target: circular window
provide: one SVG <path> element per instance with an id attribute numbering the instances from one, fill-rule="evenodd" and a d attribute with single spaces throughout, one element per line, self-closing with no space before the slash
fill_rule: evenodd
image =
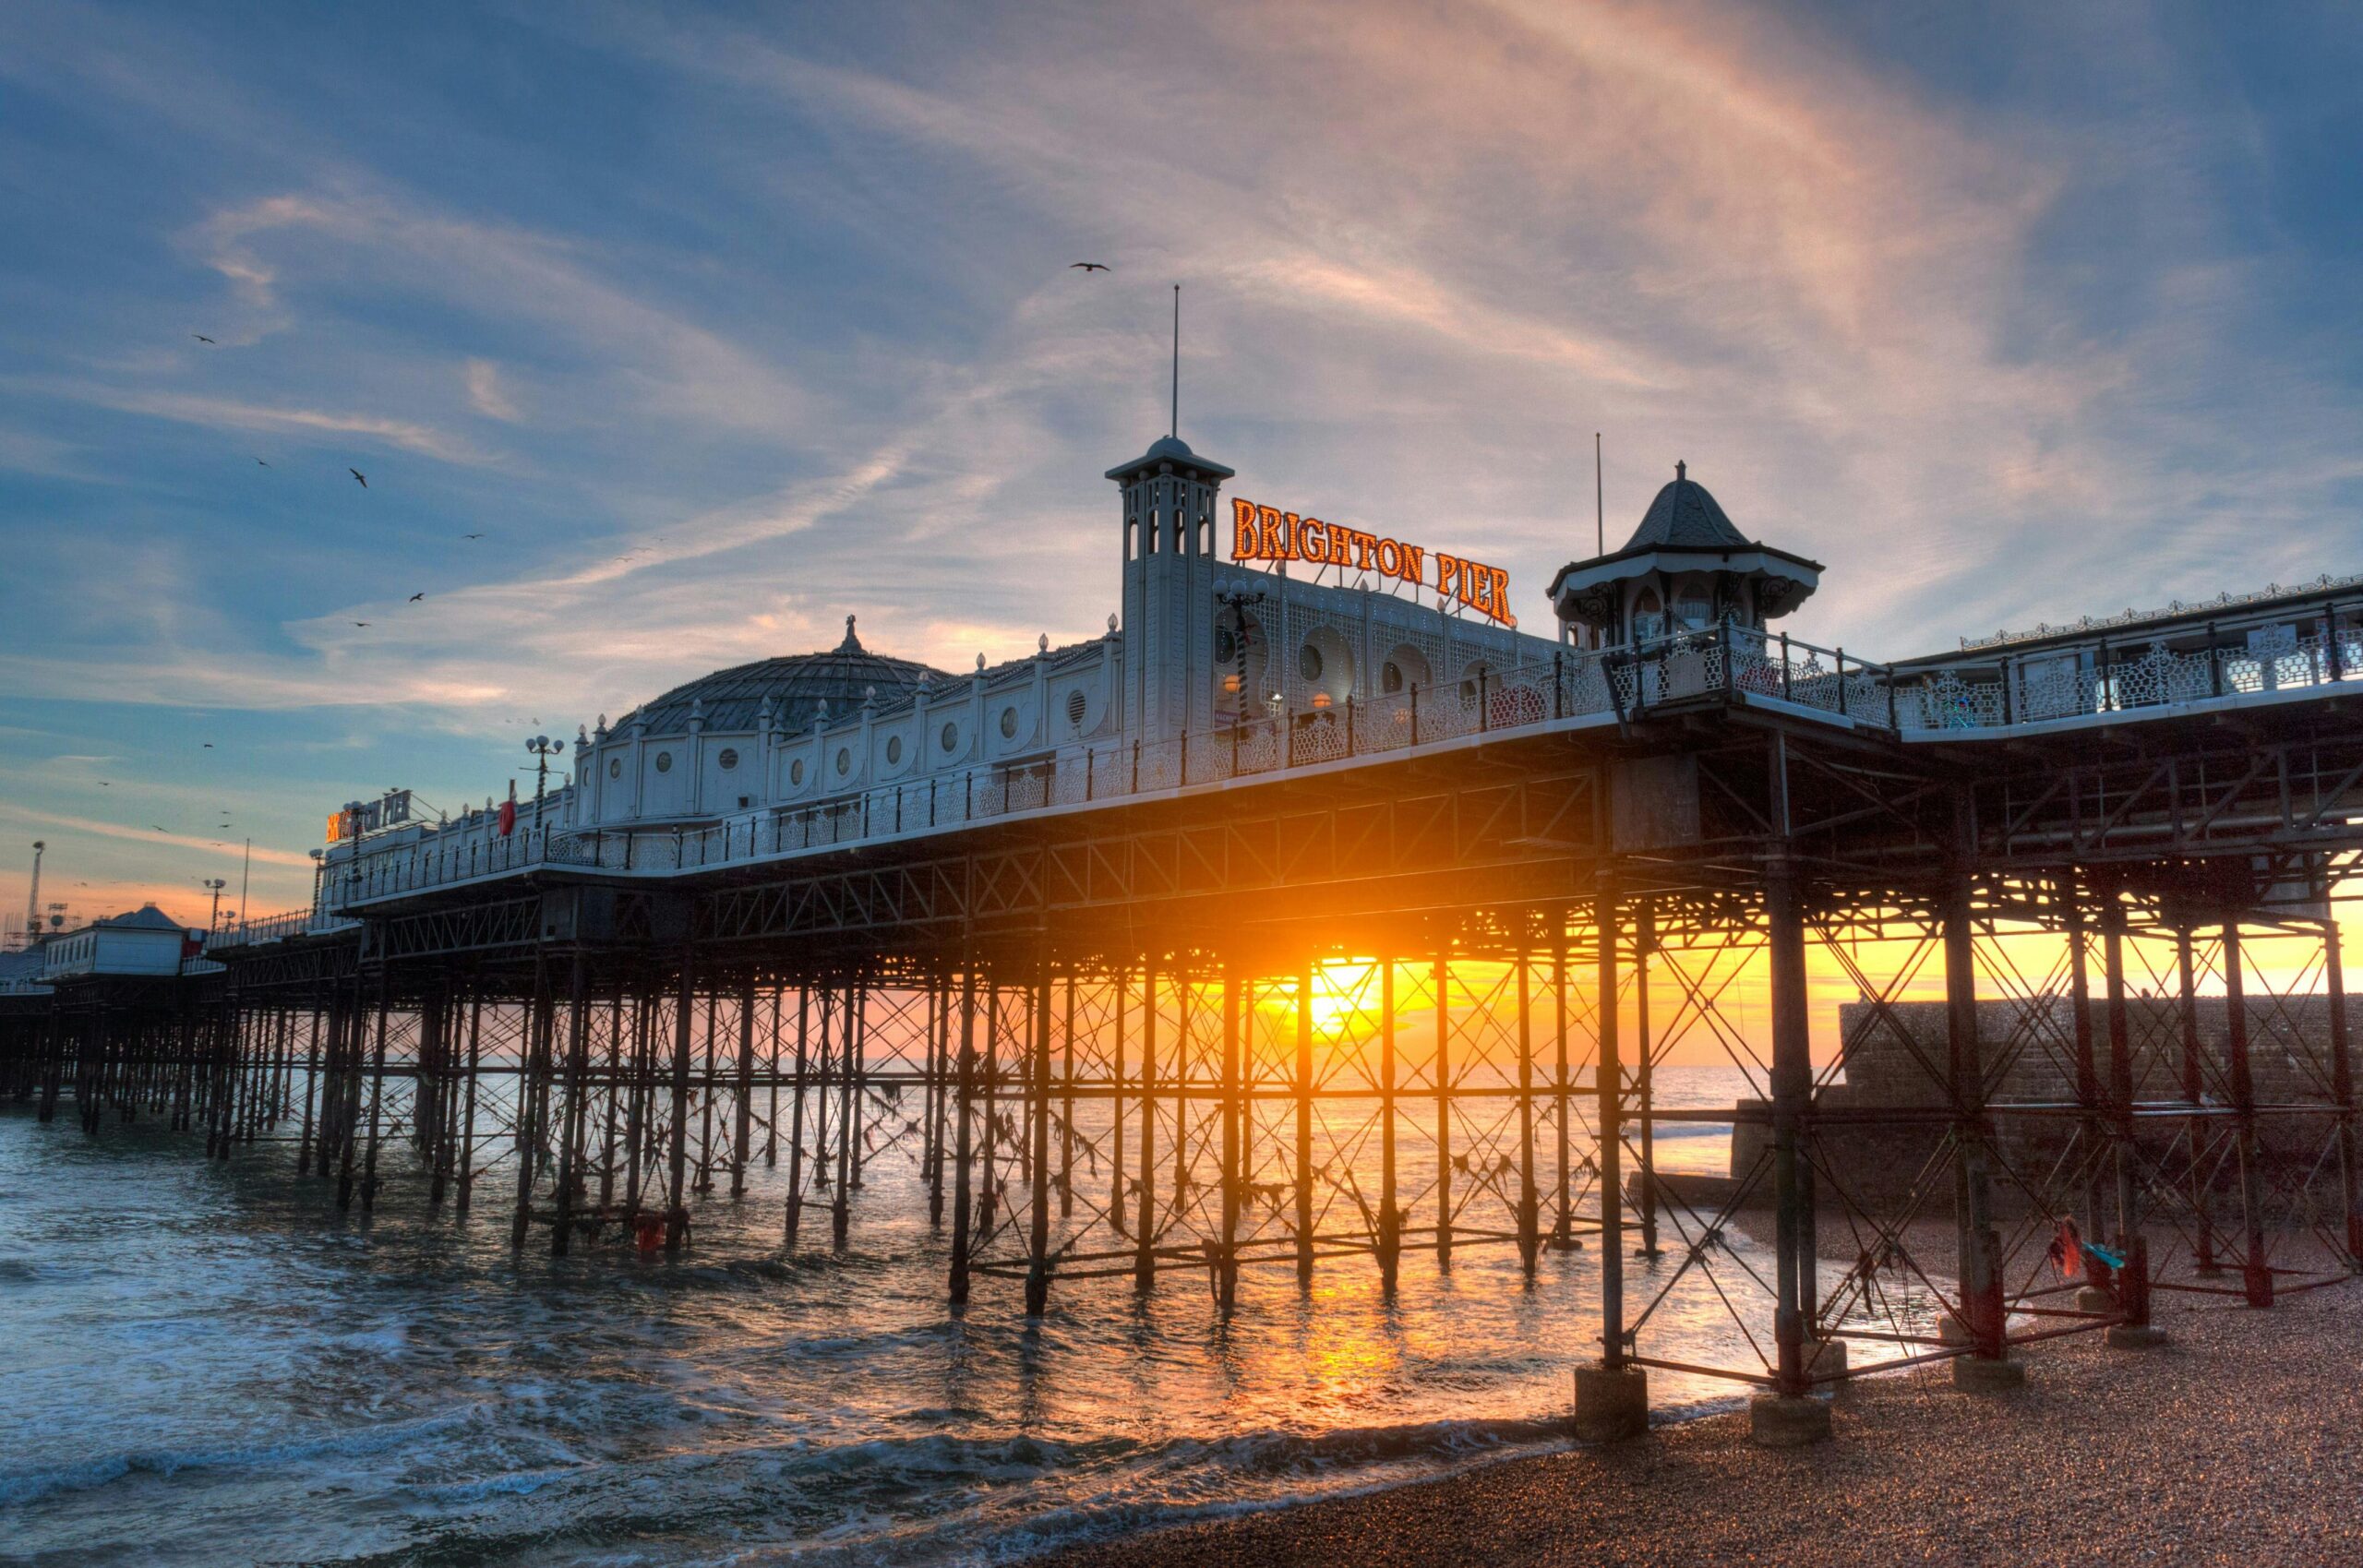
<path id="1" fill-rule="evenodd" d="M 1216 655 L 1218 663 L 1230 663 L 1238 656 L 1238 640 L 1235 632 L 1228 628 L 1217 628 L 1215 640 Z"/>
<path id="2" fill-rule="evenodd" d="M 660 774 L 669 772 L 672 765 L 672 754 L 668 751 L 659 751 L 654 760 L 654 768 Z"/>
<path id="3" fill-rule="evenodd" d="M 885 753 L 888 763 L 892 765 L 900 763 L 902 752 L 902 740 L 900 736 L 888 737 Z"/>
<path id="4" fill-rule="evenodd" d="M 1318 681 L 1321 677 L 1325 665 L 1323 655 L 1319 648 L 1309 642 L 1300 648 L 1299 667 L 1301 678 L 1309 683 Z"/>
<path id="5" fill-rule="evenodd" d="M 1079 727 L 1083 723 L 1088 708 L 1086 694 L 1078 690 L 1071 693 L 1067 699 L 1066 711 L 1070 724 Z"/>
<path id="6" fill-rule="evenodd" d="M 797 759 L 791 764 L 789 771 L 789 779 L 792 785 L 799 785 L 803 783 L 804 770 L 804 762 L 802 759 Z"/>
<path id="7" fill-rule="evenodd" d="M 850 749 L 841 748 L 835 757 L 835 770 L 838 775 L 843 776 L 848 773 L 850 769 Z"/>
<path id="8" fill-rule="evenodd" d="M 1389 695 L 1397 694 L 1403 691 L 1406 683 L 1401 666 L 1395 661 L 1390 660 L 1384 664 L 1382 672 L 1382 685 L 1384 692 Z"/>
<path id="9" fill-rule="evenodd" d="M 718 753 L 717 761 L 720 768 L 724 771 L 733 771 L 738 764 L 739 757 L 735 748 L 725 748 Z"/>
<path id="10" fill-rule="evenodd" d="M 1014 738 L 1017 732 L 1017 717 L 1014 706 L 1005 707 L 1002 712 L 999 723 L 1000 733 L 1005 738 Z"/>
<path id="11" fill-rule="evenodd" d="M 612 779 L 620 777 L 620 758 L 611 758 L 608 766 L 608 776 Z"/>
<path id="12" fill-rule="evenodd" d="M 955 723 L 946 722 L 942 726 L 940 735 L 941 745 L 943 750 L 948 753 L 955 749 L 957 739 L 957 727 Z"/>

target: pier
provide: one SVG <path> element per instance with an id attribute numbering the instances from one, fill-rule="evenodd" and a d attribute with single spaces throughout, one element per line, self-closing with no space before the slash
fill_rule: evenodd
<path id="1" fill-rule="evenodd" d="M 1241 1270 L 1396 1272 L 1407 1251 L 1597 1250 L 1600 1359 L 1580 1381 L 1578 1428 L 1603 1438 L 1639 1430 L 1649 1369 L 1714 1375 L 1759 1390 L 1758 1438 L 1803 1442 L 1829 1430 L 1816 1389 L 1882 1362 L 1950 1359 L 1964 1387 L 2008 1386 L 2019 1346 L 2072 1333 L 2150 1343 L 2172 1300 L 2220 1295 L 2258 1306 L 2353 1275 L 2363 1253 L 2353 1069 L 2334 904 L 2363 833 L 2363 587 L 2337 581 L 2011 637 L 1896 664 L 1792 640 L 1772 627 L 1823 569 L 1745 539 L 1680 474 L 1629 544 L 1561 573 L 1554 641 L 1355 581 L 1295 581 L 1217 558 L 1223 470 L 1170 437 L 1120 469 L 1125 613 L 1105 638 L 960 677 L 907 665 L 884 692 L 852 627 L 834 655 L 869 686 L 858 707 L 789 709 L 813 665 L 698 688 L 582 736 L 560 789 L 436 826 L 350 816 L 310 907 L 223 930 L 174 976 L 40 976 L 0 991 L 0 1092 L 102 1137 L 122 1119 L 165 1119 L 210 1159 L 294 1145 L 293 1172 L 361 1214 L 397 1203 L 505 1223 L 517 1248 L 693 1247 L 699 1203 L 740 1199 L 756 1163 L 788 1172 L 781 1247 L 841 1247 L 866 1221 L 866 1176 L 904 1165 L 950 1242 L 948 1301 L 1038 1315 L 1083 1280 L 1207 1290 L 1228 1310 Z M 1657 1352 L 1651 1324 L 1669 1300 L 1712 1298 L 1745 1329 L 1753 1359 L 1706 1368 Z M 1709 1046 L 1746 1073 L 1753 1095 L 1725 1111 L 1661 1105 L 1653 1073 Z M 1698 1121 L 1734 1123 L 1733 1167 L 1718 1182 L 1661 1174 L 1657 1135 Z M 1853 992 L 1817 1067 L 1815 973 Z M 2067 1222 L 2093 1248 L 2066 1280 L 2047 1255 Z M 1729 1238 L 1768 1214 L 1771 1267 Z M 1740 997 L 1769 999 L 1769 1032 L 1740 1027 Z"/>

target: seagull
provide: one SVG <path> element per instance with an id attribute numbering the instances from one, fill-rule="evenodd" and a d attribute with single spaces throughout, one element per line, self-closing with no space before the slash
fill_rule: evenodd
<path id="1" fill-rule="evenodd" d="M 413 603 L 422 602 L 425 596 L 423 592 L 413 594 L 408 602 Z"/>
<path id="2" fill-rule="evenodd" d="M 368 486 L 366 477 L 356 469 L 349 467 L 348 471 L 365 489 Z"/>
<path id="3" fill-rule="evenodd" d="M 215 343 L 215 340 L 202 334 L 194 333 L 190 335 L 197 341 L 210 345 Z"/>
<path id="4" fill-rule="evenodd" d="M 463 538 L 469 540 L 477 540 L 486 536 L 481 533 L 471 533 L 463 535 Z"/>
<path id="5" fill-rule="evenodd" d="M 1108 265 L 1083 261 L 1070 264 L 1070 269 L 1083 269 L 1086 271 L 1110 270 Z"/>
<path id="6" fill-rule="evenodd" d="M 214 748 L 214 743 L 208 742 L 202 744 L 202 748 Z"/>
<path id="7" fill-rule="evenodd" d="M 357 628 L 366 628 L 372 623 L 363 622 L 354 622 L 354 625 Z"/>
<path id="8" fill-rule="evenodd" d="M 258 456 L 256 456 L 254 460 L 258 465 L 268 468 L 271 465 Z"/>
<path id="9" fill-rule="evenodd" d="M 151 825 L 151 830 L 160 832 L 164 832 L 168 831 L 160 825 Z"/>

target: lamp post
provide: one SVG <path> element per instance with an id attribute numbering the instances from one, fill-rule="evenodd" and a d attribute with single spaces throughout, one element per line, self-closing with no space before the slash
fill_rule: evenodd
<path id="1" fill-rule="evenodd" d="M 203 879 L 201 884 L 211 895 L 211 907 L 209 916 L 208 932 L 212 933 L 219 931 L 218 916 L 221 893 L 226 887 L 226 879 L 217 878 Z"/>
<path id="2" fill-rule="evenodd" d="M 525 741 L 525 748 L 536 758 L 536 788 L 534 799 L 534 831 L 537 837 L 541 834 L 548 759 L 564 751 L 563 743 L 553 739 L 546 735 L 535 735 Z"/>

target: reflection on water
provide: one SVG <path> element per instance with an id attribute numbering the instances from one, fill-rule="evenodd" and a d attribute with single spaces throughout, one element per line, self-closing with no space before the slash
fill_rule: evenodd
<path id="1" fill-rule="evenodd" d="M 1529 1290 L 1511 1247 L 1468 1249 L 1445 1274 L 1411 1254 L 1391 1302 L 1366 1260 L 1325 1260 L 1306 1294 L 1288 1268 L 1249 1271 L 1233 1321 L 1218 1322 L 1202 1275 L 1172 1275 L 1143 1303 L 1122 1281 L 1062 1283 L 1043 1323 L 1026 1323 L 1013 1285 L 985 1281 L 965 1319 L 942 1305 L 946 1255 L 908 1166 L 882 1161 L 858 1199 L 849 1251 L 780 1253 L 781 1173 L 756 1170 L 746 1201 L 705 1200 L 693 1256 L 677 1263 L 602 1246 L 568 1260 L 511 1256 L 498 1213 L 431 1217 L 400 1169 L 373 1221 L 336 1214 L 331 1184 L 295 1181 L 284 1146 L 211 1165 L 152 1128 L 108 1126 L 102 1143 L 15 1110 L 0 1114 L 0 1558 L 44 1562 L 404 1562 L 465 1563 L 940 1562 L 1002 1560 L 1093 1531 L 1423 1474 L 1464 1455 L 1552 1442 L 1575 1359 L 1598 1353 L 1593 1250 L 1548 1256 Z M 1751 1362 L 1745 1338 L 1706 1289 L 1678 1293 L 1651 1330 L 1661 1354 L 1728 1365 Z M 1660 1093 L 1666 1105 L 1729 1104 L 1737 1077 L 1716 1070 L 1666 1070 Z M 1668 1168 L 1720 1170 L 1728 1130 L 1684 1130 L 1660 1145 Z M 1734 1394 L 1732 1385 L 1657 1376 L 1660 1410 Z"/>

